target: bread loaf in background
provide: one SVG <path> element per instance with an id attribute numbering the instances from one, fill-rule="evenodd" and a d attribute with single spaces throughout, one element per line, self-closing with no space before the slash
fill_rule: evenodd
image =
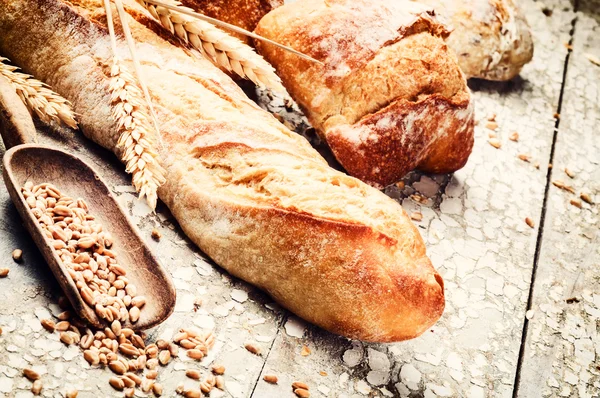
<path id="1" fill-rule="evenodd" d="M 348 173 L 376 187 L 381 187 L 398 181 L 408 172 L 416 168 L 433 173 L 447 173 L 462 168 L 470 155 L 473 143 L 474 118 L 470 92 L 455 57 L 449 50 L 444 40 L 449 32 L 436 18 L 430 7 L 407 0 L 382 1 L 378 0 L 305 0 L 283 5 L 263 17 L 256 30 L 257 33 L 303 52 L 322 62 L 323 66 L 300 58 L 267 43 L 257 42 L 258 51 L 276 68 L 286 88 L 306 114 L 310 122 L 327 142 L 335 156 Z"/>
<path id="2" fill-rule="evenodd" d="M 282 5 L 284 0 L 181 0 L 182 5 L 189 7 L 206 15 L 237 26 L 252 32 L 260 20 L 263 16 L 273 9 Z M 246 36 L 234 33 L 232 34 L 250 45 L 252 41 Z"/>
<path id="3" fill-rule="evenodd" d="M 415 337 L 427 330 L 440 316 L 444 307 L 444 292 L 442 279 L 426 256 L 424 243 L 417 230 L 398 203 L 356 179 L 331 169 L 305 139 L 287 129 L 271 115 L 249 100 L 234 82 L 209 62 L 192 58 L 145 26 L 150 21 L 133 0 L 123 0 L 132 17 L 127 18 L 138 47 L 143 72 L 157 113 L 163 145 L 160 154 L 167 181 L 159 190 L 159 195 L 190 239 L 218 264 L 234 275 L 263 289 L 282 305 L 307 320 L 328 330 L 351 338 L 382 342 L 397 341 Z M 0 53 L 53 88 L 72 102 L 84 135 L 115 152 L 118 127 L 111 116 L 109 85 L 112 56 L 102 0 L 80 0 L 76 3 L 58 0 L 0 0 Z M 129 60 L 129 50 L 120 36 L 117 50 L 122 59 Z"/>
<path id="4" fill-rule="evenodd" d="M 533 58 L 533 42 L 531 33 L 524 14 L 514 0 L 418 0 L 419 2 L 433 7 L 440 19 L 453 29 L 447 41 L 449 46 L 456 53 L 461 68 L 468 78 L 477 78 L 502 81 L 511 79 L 519 74 L 523 66 Z"/>

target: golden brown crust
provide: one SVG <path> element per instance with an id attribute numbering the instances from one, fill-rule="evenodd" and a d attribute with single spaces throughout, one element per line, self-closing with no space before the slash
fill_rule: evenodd
<path id="1" fill-rule="evenodd" d="M 227 245 L 222 244 L 224 237 L 181 221 L 182 228 L 192 240 L 205 242 L 206 253 L 236 277 L 249 281 L 269 293 L 274 299 L 299 316 L 337 334 L 366 341 L 388 342 L 399 341 L 416 337 L 428 329 L 433 321 L 441 317 L 444 307 L 443 280 L 433 269 L 426 256 L 404 261 L 401 269 L 390 265 L 398 262 L 399 253 L 394 254 L 394 246 L 383 243 L 386 239 L 365 226 L 320 220 L 310 215 L 273 208 L 263 209 L 242 206 L 226 207 L 221 200 L 215 202 L 194 190 L 179 186 L 177 204 L 170 207 L 175 215 L 189 217 L 207 204 L 219 209 L 218 222 L 236 226 L 236 233 L 226 235 Z M 231 261 L 231 247 L 237 246 L 245 248 L 236 253 L 236 264 Z M 269 248 L 277 256 L 269 256 L 257 251 L 257 247 Z M 425 247 L 418 245 L 411 250 L 422 251 Z M 203 214 L 202 218 L 210 220 L 211 214 Z M 383 244 L 389 250 L 380 250 Z"/>
<path id="2" fill-rule="evenodd" d="M 396 182 L 409 171 L 422 165 L 429 170 L 454 171 L 463 166 L 471 152 L 473 140 L 473 110 L 466 82 L 455 59 L 444 42 L 448 32 L 428 7 L 409 1 L 382 2 L 369 0 L 306 0 L 285 5 L 273 11 L 263 18 L 256 30 L 259 34 L 289 45 L 323 62 L 323 68 L 265 43 L 257 43 L 257 48 L 276 68 L 286 88 L 304 111 L 312 124 L 327 141 L 337 159 L 350 174 L 378 187 Z M 444 148 L 452 148 L 455 152 L 446 156 L 429 157 L 430 153 L 440 152 Z"/>
<path id="3" fill-rule="evenodd" d="M 468 96 L 450 101 L 442 96 L 435 94 L 417 102 L 401 99 L 352 125 L 338 125 L 326 131 L 327 140 L 336 157 L 350 174 L 362 180 L 374 183 L 381 187 L 416 168 L 433 173 L 447 173 L 462 168 L 466 163 L 471 152 L 473 143 L 472 137 L 469 133 L 474 127 L 472 107 Z"/>
<path id="4" fill-rule="evenodd" d="M 441 279 L 426 256 L 424 243 L 407 215 L 396 202 L 358 180 L 331 169 L 306 140 L 291 132 L 247 98 L 234 82 L 208 62 L 193 59 L 132 18 L 128 21 L 136 41 L 144 75 L 158 116 L 162 141 L 161 162 L 166 171 L 167 183 L 159 189 L 159 194 L 190 239 L 219 264 L 233 274 L 269 292 L 280 304 L 319 326 L 350 337 L 373 341 L 395 341 L 415 337 L 424 331 L 438 319 L 444 307 L 444 293 Z M 114 151 L 117 127 L 111 116 L 107 69 L 112 55 L 102 15 L 102 2 L 98 0 L 80 0 L 78 6 L 58 0 L 0 0 L 0 52 L 38 78 L 51 84 L 55 90 L 72 102 L 84 134 L 103 146 Z M 117 52 L 128 60 L 127 45 L 120 38 Z M 137 19 L 137 5 L 131 0 L 125 0 L 126 5 Z"/>
<path id="5" fill-rule="evenodd" d="M 206 15 L 237 26 L 252 32 L 262 17 L 275 8 L 283 5 L 283 0 L 181 0 L 182 4 Z M 251 45 L 251 40 L 246 36 L 238 34 L 234 35 Z"/>
<path id="6" fill-rule="evenodd" d="M 532 60 L 533 54 L 533 42 L 530 30 L 524 15 L 517 3 L 511 0 L 417 0 L 435 8 L 438 15 L 454 29 L 448 40 L 449 47 L 456 53 L 462 70 L 468 78 L 474 77 L 490 80 L 509 80 L 519 74 L 523 66 Z"/>

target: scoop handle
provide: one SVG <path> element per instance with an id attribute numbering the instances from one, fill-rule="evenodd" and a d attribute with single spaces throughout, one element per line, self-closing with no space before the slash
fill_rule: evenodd
<path id="1" fill-rule="evenodd" d="M 27 108 L 8 79 L 0 75 L 0 134 L 7 149 L 20 144 L 31 143 L 37 142 L 36 135 L 36 129 L 31 116 Z"/>

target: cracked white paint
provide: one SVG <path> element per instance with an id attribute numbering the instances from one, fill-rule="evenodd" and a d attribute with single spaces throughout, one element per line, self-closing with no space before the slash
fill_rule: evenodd
<path id="1" fill-rule="evenodd" d="M 302 338 L 306 329 L 306 323 L 299 318 L 294 316 L 290 316 L 286 322 L 284 327 L 287 335 L 291 337 Z"/>
<path id="2" fill-rule="evenodd" d="M 238 289 L 233 289 L 231 293 L 230 294 L 232 299 L 240 303 L 245 303 L 248 299 L 248 294 L 246 291 Z"/>

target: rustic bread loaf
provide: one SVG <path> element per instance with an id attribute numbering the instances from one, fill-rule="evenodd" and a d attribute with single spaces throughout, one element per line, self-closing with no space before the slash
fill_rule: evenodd
<path id="1" fill-rule="evenodd" d="M 443 282 L 432 266 L 419 233 L 400 206 L 390 198 L 356 179 L 331 169 L 305 139 L 289 131 L 273 117 L 247 98 L 231 79 L 208 62 L 194 60 L 146 27 L 149 20 L 133 1 L 126 0 L 129 22 L 136 40 L 144 74 L 158 115 L 163 146 L 159 152 L 168 182 L 159 189 L 159 195 L 193 242 L 230 273 L 263 289 L 284 306 L 307 320 L 335 333 L 369 341 L 396 341 L 419 336 L 439 318 L 444 308 Z M 117 126 L 111 117 L 111 101 L 108 88 L 111 53 L 102 0 L 0 0 L 0 52 L 30 73 L 43 80 L 72 102 L 85 135 L 108 149 L 115 151 Z M 126 45 L 120 39 L 118 50 L 122 58 L 129 59 Z"/>
<path id="2" fill-rule="evenodd" d="M 249 31 L 253 31 L 261 18 L 273 9 L 282 5 L 284 0 L 181 0 L 182 4 L 206 15 L 237 26 Z M 239 38 L 249 44 L 252 42 L 248 37 L 240 34 L 234 34 Z"/>
<path id="3" fill-rule="evenodd" d="M 456 53 L 461 68 L 468 78 L 472 77 L 490 80 L 509 80 L 519 74 L 523 66 L 533 58 L 533 43 L 531 33 L 524 15 L 514 0 L 418 0 L 419 2 L 433 7 L 441 20 L 454 29 L 447 41 L 450 48 Z"/>
<path id="4" fill-rule="evenodd" d="M 393 183 L 415 168 L 434 173 L 452 172 L 464 166 L 472 150 L 474 123 L 470 92 L 454 55 L 450 53 L 444 41 L 449 31 L 435 19 L 430 7 L 406 0 L 383 2 L 376 0 L 304 0 L 282 6 L 263 17 L 256 30 L 257 33 L 303 52 L 323 62 L 324 66 L 307 61 L 267 43 L 256 43 L 260 52 L 277 70 L 286 88 L 303 110 L 312 124 L 328 143 L 339 162 L 352 175 L 377 187 Z"/>

